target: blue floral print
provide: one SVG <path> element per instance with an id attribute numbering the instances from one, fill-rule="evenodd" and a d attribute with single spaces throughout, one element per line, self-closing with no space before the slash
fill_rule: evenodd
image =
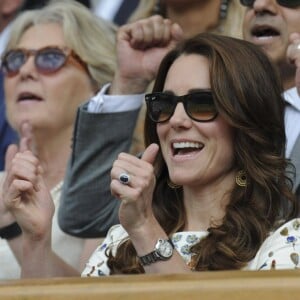
<path id="1" fill-rule="evenodd" d="M 298 269 L 300 261 L 300 219 L 294 219 L 282 226 L 272 233 L 268 237 L 261 246 L 255 257 L 243 270 L 262 270 L 285 269 Z M 110 271 L 106 264 L 107 260 L 106 251 L 109 248 L 112 252 L 114 254 L 118 246 L 124 239 L 128 238 L 128 235 L 121 225 L 115 225 L 110 230 L 103 243 L 99 246 L 91 257 L 84 270 L 81 276 L 98 276 L 109 275 Z M 191 262 L 191 247 L 200 241 L 208 235 L 208 232 L 204 231 L 200 231 L 198 232 L 180 232 L 173 234 L 172 238 L 175 248 L 189 266 Z"/>

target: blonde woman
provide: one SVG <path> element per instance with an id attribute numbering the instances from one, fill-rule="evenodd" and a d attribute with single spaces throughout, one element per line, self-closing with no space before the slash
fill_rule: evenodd
<path id="1" fill-rule="evenodd" d="M 5 76 L 5 88 L 7 115 L 10 124 L 19 134 L 21 138 L 25 138 L 41 162 L 45 183 L 51 192 L 56 209 L 53 220 L 52 243 L 55 252 L 62 256 L 71 265 L 76 269 L 80 269 L 80 259 L 83 253 L 85 244 L 84 240 L 71 237 L 63 233 L 58 226 L 57 217 L 57 210 L 67 164 L 71 150 L 71 139 L 77 110 L 80 105 L 95 95 L 104 84 L 111 81 L 115 70 L 115 37 L 116 27 L 96 17 L 86 8 L 75 1 L 54 1 L 42 9 L 25 12 L 16 19 L 12 27 L 10 38 L 5 52 L 2 58 L 2 66 Z M 19 269 L 16 258 L 20 255 L 19 241 L 21 236 L 13 217 L 8 213 L 3 212 L 0 227 L 0 236 L 5 239 L 0 239 L 0 278 L 15 278 L 19 276 Z M 6 240 L 8 240 L 13 252 L 10 249 Z M 1 177 L 6 175 L 2 172 Z"/>

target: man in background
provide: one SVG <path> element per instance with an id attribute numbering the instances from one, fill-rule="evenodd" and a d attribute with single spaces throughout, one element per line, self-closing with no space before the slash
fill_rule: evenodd
<path id="1" fill-rule="evenodd" d="M 300 197 L 300 190 L 300 0 L 256 0 L 252 1 L 246 0 L 240 0 L 241 4 L 247 6 L 244 18 L 243 29 L 243 38 L 261 47 L 269 57 L 278 67 L 282 79 L 284 90 L 284 97 L 286 101 L 285 118 L 286 133 L 287 137 L 286 157 L 291 159 L 296 168 L 296 176 L 294 180 L 294 189 Z"/>

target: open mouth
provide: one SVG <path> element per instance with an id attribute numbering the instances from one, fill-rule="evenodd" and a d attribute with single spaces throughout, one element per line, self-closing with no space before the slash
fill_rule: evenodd
<path id="1" fill-rule="evenodd" d="M 43 99 L 35 94 L 27 92 L 25 92 L 20 94 L 19 93 L 17 100 L 18 102 L 27 101 L 42 101 Z"/>
<path id="2" fill-rule="evenodd" d="M 270 26 L 265 25 L 263 26 L 255 26 L 251 31 L 252 36 L 253 36 L 257 38 L 266 38 L 275 37 L 280 35 L 280 32 L 276 29 L 275 28 Z"/>
<path id="3" fill-rule="evenodd" d="M 174 156 L 181 155 L 185 155 L 200 151 L 204 148 L 204 144 L 197 142 L 175 142 L 173 143 L 172 144 L 172 148 L 173 154 Z"/>

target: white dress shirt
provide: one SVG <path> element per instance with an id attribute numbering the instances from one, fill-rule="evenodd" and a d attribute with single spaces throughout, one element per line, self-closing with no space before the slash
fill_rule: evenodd
<path id="1" fill-rule="evenodd" d="M 300 133 L 300 96 L 298 95 L 296 87 L 294 87 L 290 89 L 285 91 L 283 95 L 285 100 L 289 105 L 286 106 L 285 111 L 285 129 L 287 138 L 286 153 L 286 157 L 289 158 L 291 154 L 291 152 Z"/>

